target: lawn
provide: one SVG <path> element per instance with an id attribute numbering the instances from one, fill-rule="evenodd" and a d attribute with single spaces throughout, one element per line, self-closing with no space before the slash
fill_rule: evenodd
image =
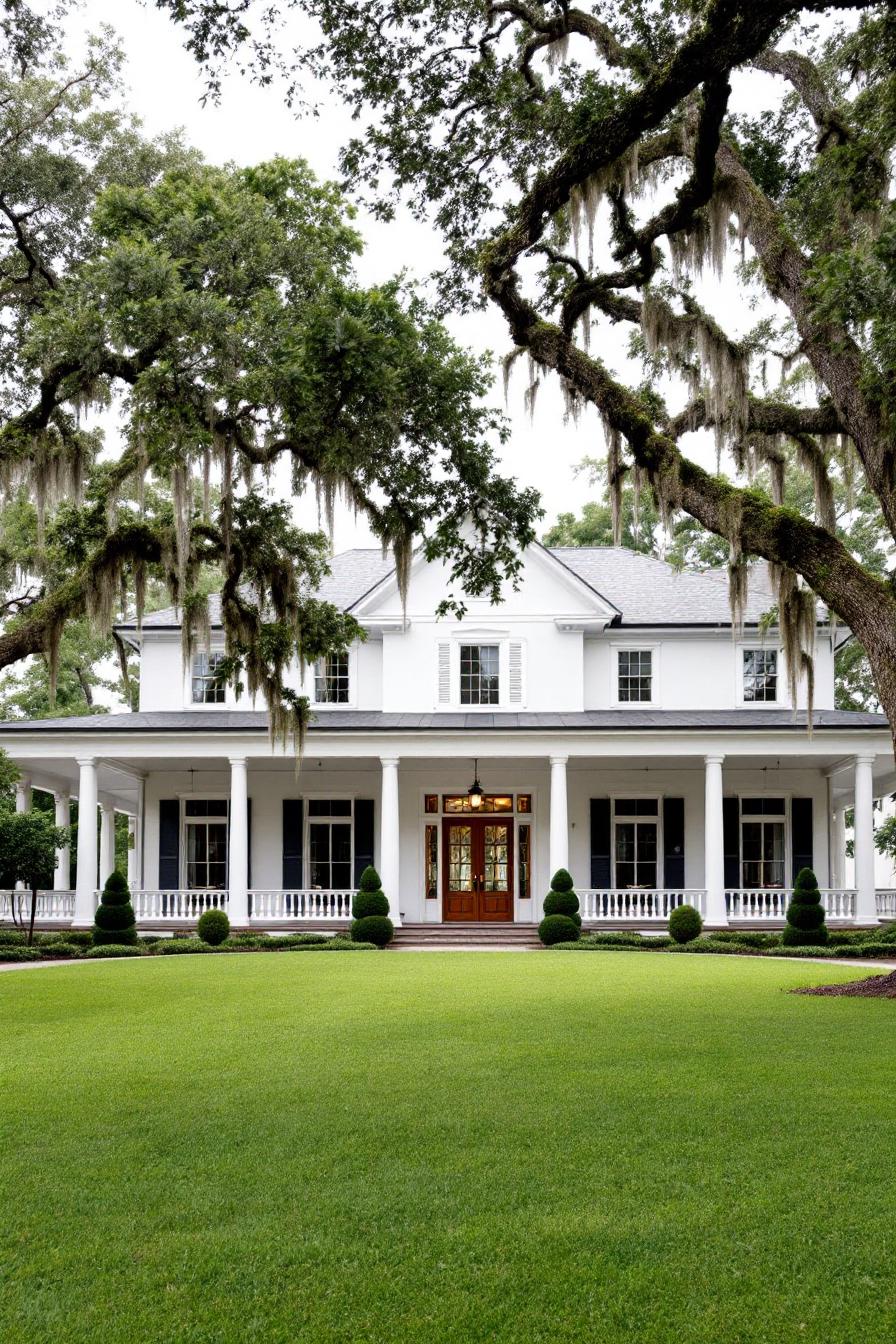
<path id="1" fill-rule="evenodd" d="M 161 959 L 16 971 L 1 975 L 0 1337 L 5 1342 L 237 1342 L 600 1342 L 891 1344 L 896 1334 L 896 1002 L 792 997 L 783 988 L 866 975 L 857 968 L 619 953 L 368 954 L 352 956 L 288 955 Z"/>

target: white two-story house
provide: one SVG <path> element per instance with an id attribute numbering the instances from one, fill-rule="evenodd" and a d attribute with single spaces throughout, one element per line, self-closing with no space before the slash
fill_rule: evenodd
<path id="1" fill-rule="evenodd" d="M 806 865 L 816 869 L 830 918 L 869 923 L 895 913 L 894 894 L 875 891 L 871 801 L 896 789 L 891 736 L 884 717 L 834 709 L 834 644 L 849 634 L 818 621 L 814 723 L 808 733 L 804 701 L 792 706 L 778 633 L 761 627 L 772 598 L 754 583 L 742 632 L 732 632 L 726 574 L 677 572 L 663 562 L 618 548 L 550 550 L 534 544 L 526 554 L 521 583 L 497 606 L 471 599 L 464 621 L 435 618 L 447 585 L 442 566 L 416 558 L 403 605 L 391 562 L 370 549 L 339 554 L 319 595 L 353 614 L 368 636 L 347 652 L 307 670 L 303 685 L 315 708 L 301 761 L 270 740 L 265 709 L 216 686 L 212 673 L 223 644 L 213 621 L 211 646 L 183 668 L 178 611 L 169 608 L 118 628 L 141 657 L 140 712 L 2 724 L 0 742 L 22 771 L 18 805 L 26 808 L 31 787 L 53 791 L 61 825 L 75 796 L 81 813 L 76 875 L 65 852 L 58 855 L 56 890 L 42 895 L 39 917 L 89 925 L 98 891 L 114 862 L 114 812 L 128 814 L 132 838 L 128 874 L 143 927 L 183 926 L 212 904 L 227 907 L 233 925 L 268 928 L 347 919 L 359 874 L 372 861 L 380 872 L 396 924 L 539 920 L 552 871 L 570 868 L 587 921 L 662 924 L 676 903 L 694 903 L 710 925 L 782 918 L 795 872 Z M 844 811 L 855 806 L 855 889 L 844 889 Z"/>

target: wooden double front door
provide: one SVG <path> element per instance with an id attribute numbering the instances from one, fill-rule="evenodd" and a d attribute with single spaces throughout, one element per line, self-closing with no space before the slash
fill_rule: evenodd
<path id="1" fill-rule="evenodd" d="M 446 818 L 443 823 L 443 918 L 447 921 L 513 921 L 513 819 L 465 816 L 456 818 Z"/>

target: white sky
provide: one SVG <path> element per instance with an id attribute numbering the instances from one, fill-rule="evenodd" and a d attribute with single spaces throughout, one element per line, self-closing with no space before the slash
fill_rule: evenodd
<path id="1" fill-rule="evenodd" d="M 276 85 L 263 90 L 236 73 L 225 79 L 219 104 L 201 104 L 204 87 L 202 73 L 182 45 L 181 34 L 168 16 L 135 0 L 85 0 L 68 22 L 70 55 L 74 58 L 85 33 L 107 23 L 120 35 L 128 57 L 125 80 L 130 89 L 129 104 L 151 135 L 182 125 L 187 137 L 210 161 L 248 163 L 279 155 L 305 158 L 320 177 L 338 178 L 337 160 L 340 144 L 358 129 L 338 99 L 329 96 L 325 113 L 318 119 L 300 120 L 287 108 Z M 579 512 L 584 502 L 596 493 L 573 470 L 585 455 L 603 456 L 605 449 L 595 413 L 588 410 L 577 425 L 564 422 L 563 399 L 558 387 L 549 380 L 539 388 L 533 423 L 522 406 L 526 381 L 525 362 L 519 362 L 511 386 L 508 410 L 513 432 L 503 451 L 503 469 L 522 484 L 535 486 L 541 493 L 547 528 L 561 511 Z M 422 279 L 439 263 L 440 247 L 437 233 L 414 221 L 406 210 L 387 225 L 360 211 L 357 223 L 367 246 L 357 268 L 362 283 L 378 283 L 402 269 Z M 499 359 L 511 348 L 504 321 L 495 310 L 450 319 L 449 325 L 458 340 L 477 351 L 492 350 Z M 756 321 L 756 315 L 744 312 L 735 286 L 725 284 L 711 307 L 733 334 Z M 334 540 L 336 550 L 374 542 L 365 524 L 343 508 L 337 515 Z M 627 330 L 618 327 L 594 339 L 595 348 L 612 365 L 620 364 L 619 346 L 627 344 Z M 309 499 L 297 508 L 300 522 L 314 526 L 317 506 Z M 502 395 L 499 377 L 492 400 L 499 405 Z"/>

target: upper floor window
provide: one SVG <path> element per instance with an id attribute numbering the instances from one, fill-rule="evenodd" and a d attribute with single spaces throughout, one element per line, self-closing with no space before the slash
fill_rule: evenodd
<path id="1" fill-rule="evenodd" d="M 776 702 L 778 698 L 778 656 L 776 650 L 756 649 L 744 649 L 743 654 L 743 698 L 745 702 L 758 703 Z"/>
<path id="2" fill-rule="evenodd" d="M 623 703 L 650 703 L 653 699 L 653 656 L 651 650 L 618 650 L 618 702 Z"/>
<path id="3" fill-rule="evenodd" d="M 217 681 L 217 671 L 225 656 L 222 652 L 212 653 L 201 651 L 194 655 L 192 665 L 192 703 L 197 704 L 224 704 L 226 697 L 226 683 Z"/>
<path id="4" fill-rule="evenodd" d="M 461 644 L 460 649 L 460 703 L 464 705 L 496 705 L 500 704 L 499 644 Z"/>
<path id="5" fill-rule="evenodd" d="M 317 661 L 314 676 L 315 701 L 320 704 L 348 704 L 350 697 L 349 666 L 349 656 L 347 652 L 329 654 Z"/>

